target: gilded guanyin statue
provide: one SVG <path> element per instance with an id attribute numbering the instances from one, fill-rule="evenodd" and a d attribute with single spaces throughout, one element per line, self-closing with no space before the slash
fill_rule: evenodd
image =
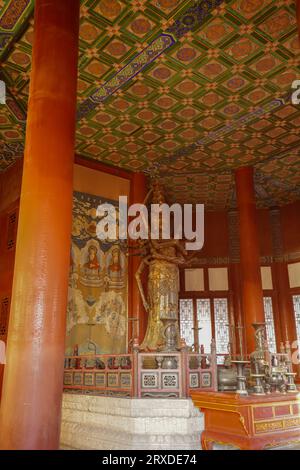
<path id="1" fill-rule="evenodd" d="M 149 239 L 145 241 L 140 241 L 140 246 L 144 248 L 143 255 L 144 255 L 136 274 L 136 278 L 140 294 L 142 298 L 143 304 L 148 314 L 148 322 L 146 334 L 140 349 L 147 350 L 161 350 L 168 351 L 175 350 L 179 345 L 178 306 L 179 280 L 179 265 L 184 264 L 187 260 L 187 252 L 181 244 L 179 240 L 162 238 L 161 219 L 158 227 L 160 227 L 158 239 Z M 166 202 L 162 188 L 158 180 L 153 180 L 151 184 L 151 188 L 144 203 L 158 204 L 162 204 Z M 149 270 L 148 275 L 147 294 L 145 294 L 141 278 L 143 272 L 148 265 Z"/>

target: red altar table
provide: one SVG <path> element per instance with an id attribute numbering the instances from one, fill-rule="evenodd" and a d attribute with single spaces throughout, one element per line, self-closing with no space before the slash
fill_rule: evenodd
<path id="1" fill-rule="evenodd" d="M 300 393 L 276 394 L 261 396 L 249 396 L 243 397 L 233 393 L 205 392 L 192 392 L 191 396 L 195 405 L 205 414 L 205 428 L 201 438 L 203 450 L 213 450 L 213 444 L 231 445 L 243 450 L 262 450 L 279 446 L 300 443 Z"/>

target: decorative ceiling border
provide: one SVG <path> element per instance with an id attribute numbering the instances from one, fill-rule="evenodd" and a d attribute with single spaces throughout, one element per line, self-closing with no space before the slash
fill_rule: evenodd
<path id="1" fill-rule="evenodd" d="M 7 88 L 6 91 L 6 104 L 10 111 L 15 117 L 19 122 L 24 132 L 25 132 L 26 123 L 27 117 L 26 111 L 21 107 L 15 98 Z"/>
<path id="2" fill-rule="evenodd" d="M 120 88 L 131 80 L 137 75 L 146 67 L 153 62 L 176 42 L 172 36 L 167 34 L 162 34 L 153 41 L 140 53 L 133 59 L 115 75 L 103 85 L 102 85 L 80 105 L 77 115 L 77 120 L 80 120 L 97 107 L 99 103 L 103 103 L 107 98 L 113 94 Z"/>
<path id="3" fill-rule="evenodd" d="M 4 56 L 8 53 L 14 43 L 17 39 L 23 29 L 27 26 L 27 22 L 33 12 L 34 6 L 32 0 L 11 0 L 7 5 L 2 14 L 0 18 L 0 60 L 3 60 Z"/>
<path id="4" fill-rule="evenodd" d="M 23 142 L 12 142 L 10 143 L 4 143 L 1 147 L 1 159 L 2 159 L 7 163 L 7 167 L 4 171 L 0 171 L 0 173 L 2 173 L 8 169 L 8 168 L 14 164 L 17 158 L 22 158 L 24 154 L 24 147 Z"/>
<path id="5" fill-rule="evenodd" d="M 27 27 L 34 10 L 34 2 L 31 0 L 10 0 L 4 8 L 0 17 L 0 60 L 3 61 L 6 56 L 8 56 L 10 51 L 17 40 Z M 26 112 L 10 91 L 6 84 L 6 106 L 20 124 L 22 133 L 25 135 L 26 121 L 27 117 Z M 16 143 L 11 149 L 11 144 L 6 144 L 3 146 L 4 158 L 12 159 L 13 148 L 19 149 L 18 150 L 15 157 L 19 156 L 20 150 L 22 147 L 22 143 Z M 7 83 L 1 72 L 0 78 Z"/>
<path id="6" fill-rule="evenodd" d="M 7 6 L 0 19 L 0 30 L 10 31 L 14 30 L 15 27 L 18 21 L 23 14 L 26 9 L 29 5 L 31 0 L 11 0 Z"/>
<path id="7" fill-rule="evenodd" d="M 120 88 L 130 81 L 174 44 L 182 37 L 189 32 L 199 28 L 209 16 L 212 10 L 213 10 L 227 0 L 196 0 L 193 5 L 186 10 L 167 30 L 151 42 L 142 52 L 137 55 L 124 67 L 119 71 L 110 79 L 102 85 L 81 104 L 78 109 L 77 118 L 79 120 L 86 116 L 97 107 L 99 103 L 103 103 L 108 97 L 112 95 Z"/>

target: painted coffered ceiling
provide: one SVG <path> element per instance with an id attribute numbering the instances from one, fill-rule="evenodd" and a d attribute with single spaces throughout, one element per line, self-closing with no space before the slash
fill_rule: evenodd
<path id="1" fill-rule="evenodd" d="M 257 199 L 260 206 L 282 205 L 300 198 L 300 105 L 291 105 L 291 83 L 300 77 L 300 61 L 294 0 L 206 0 L 198 1 L 168 0 L 84 0 L 81 5 L 76 152 L 82 156 L 133 171 L 159 172 L 171 200 L 182 202 L 204 202 L 209 209 L 231 208 L 235 203 L 233 169 L 245 165 L 254 165 L 256 169 L 256 187 Z M 1 78 L 7 83 L 7 105 L 0 105 L 0 167 L 3 172 L 23 153 L 31 62 L 33 30 L 33 2 L 29 0 L 0 0 L 0 44 Z"/>

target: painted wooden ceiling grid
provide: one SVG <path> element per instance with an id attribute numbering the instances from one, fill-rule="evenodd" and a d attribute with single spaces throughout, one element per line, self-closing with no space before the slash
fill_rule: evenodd
<path id="1" fill-rule="evenodd" d="M 300 198 L 299 132 L 300 118 L 300 106 L 292 105 L 290 96 L 292 81 L 300 78 L 299 44 L 296 25 L 294 0 L 268 0 L 190 1 L 174 0 L 84 0 L 81 9 L 78 92 L 78 118 L 76 138 L 76 152 L 88 158 L 134 171 L 159 172 L 171 200 L 182 202 L 204 202 L 209 209 L 231 208 L 235 204 L 233 170 L 241 165 L 255 165 L 257 198 L 260 206 L 282 205 Z M 30 73 L 33 30 L 33 2 L 29 0 L 0 0 L 0 40 L 1 78 L 7 83 L 8 93 L 7 106 L 0 105 L 0 169 L 4 172 L 23 152 Z"/>

